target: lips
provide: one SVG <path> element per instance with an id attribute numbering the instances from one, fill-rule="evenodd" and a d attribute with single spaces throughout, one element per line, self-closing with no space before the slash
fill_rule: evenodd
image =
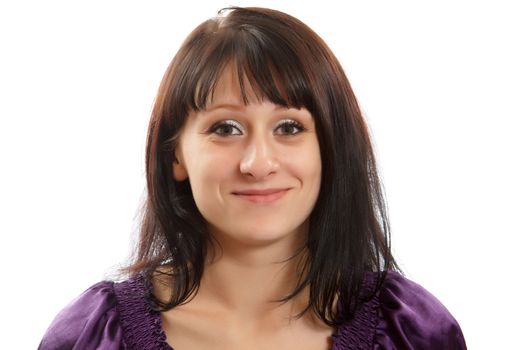
<path id="1" fill-rule="evenodd" d="M 268 189 L 251 189 L 231 192 L 235 195 L 254 203 L 269 203 L 275 201 L 285 195 L 289 188 L 272 188 Z"/>

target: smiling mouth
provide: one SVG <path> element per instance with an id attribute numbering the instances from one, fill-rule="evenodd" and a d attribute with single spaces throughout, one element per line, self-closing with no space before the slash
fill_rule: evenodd
<path id="1" fill-rule="evenodd" d="M 256 190 L 241 191 L 237 192 L 233 192 L 234 195 L 241 198 L 253 203 L 270 203 L 276 201 L 285 195 L 290 188 L 285 188 L 283 189 Z"/>

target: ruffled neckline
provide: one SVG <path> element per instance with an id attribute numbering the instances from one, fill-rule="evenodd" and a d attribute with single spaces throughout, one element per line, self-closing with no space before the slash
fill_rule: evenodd
<path id="1" fill-rule="evenodd" d="M 144 276 L 140 274 L 125 281 L 114 284 L 114 289 L 117 300 L 117 308 L 120 315 L 120 321 L 123 332 L 124 340 L 129 349 L 148 349 L 153 348 L 161 350 L 174 350 L 167 342 L 166 335 L 162 327 L 161 313 L 152 309 L 148 301 L 148 297 L 151 287 L 147 284 Z M 362 304 L 351 321 L 338 327 L 332 336 L 332 345 L 331 350 L 356 349 L 371 349 L 373 344 L 375 329 L 378 321 L 379 296 L 377 292 L 371 299 Z M 364 292 L 370 294 L 374 287 L 377 280 L 377 273 L 367 273 L 364 280 Z"/>
<path id="2" fill-rule="evenodd" d="M 145 349 L 174 350 L 167 342 L 165 333 L 162 328 L 162 322 L 160 312 L 153 310 L 148 303 L 147 298 L 149 291 L 143 275 L 138 275 L 123 282 L 113 284 L 117 300 L 117 308 L 119 312 L 121 325 L 123 331 L 124 341 L 129 349 Z"/>
<path id="3" fill-rule="evenodd" d="M 378 311 L 380 303 L 379 298 L 379 293 L 375 293 L 370 300 L 363 302 L 355 314 L 353 319 L 339 327 L 332 337 L 332 346 L 331 350 L 356 349 L 372 349 L 376 327 L 378 323 Z M 377 283 L 377 274 L 372 272 L 365 273 L 363 285 L 362 295 L 371 295 Z"/>

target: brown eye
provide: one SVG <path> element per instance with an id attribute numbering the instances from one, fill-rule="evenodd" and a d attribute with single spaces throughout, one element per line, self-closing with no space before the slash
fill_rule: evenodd
<path id="1" fill-rule="evenodd" d="M 276 129 L 277 130 L 280 130 L 280 132 L 278 131 L 277 134 L 284 135 L 294 135 L 299 133 L 305 130 L 305 128 L 299 123 L 294 120 L 289 119 L 280 122 Z"/>
<path id="2" fill-rule="evenodd" d="M 220 122 L 213 125 L 208 131 L 209 133 L 213 133 L 218 135 L 221 136 L 225 136 L 242 135 L 241 129 L 238 123 L 235 122 L 230 120 Z"/>

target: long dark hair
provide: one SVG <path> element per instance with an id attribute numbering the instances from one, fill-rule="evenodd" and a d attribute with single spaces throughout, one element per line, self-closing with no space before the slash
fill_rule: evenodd
<path id="1" fill-rule="evenodd" d="M 190 34 L 170 64 L 161 83 L 153 109 L 148 132 L 146 154 L 147 197 L 144 204 L 140 238 L 135 257 L 128 271 L 132 273 L 142 273 L 151 278 L 161 265 L 169 267 L 173 283 L 171 300 L 164 302 L 151 295 L 152 302 L 161 311 L 166 311 L 189 300 L 198 289 L 203 272 L 209 237 L 204 219 L 196 207 L 188 180 L 176 183 L 173 176 L 174 148 L 179 133 L 190 111 L 204 109 L 225 66 L 231 62 L 237 71 L 243 100 L 247 103 L 246 84 L 250 84 L 258 96 L 279 105 L 298 108 L 306 107 L 314 117 L 322 162 L 322 176 L 319 196 L 310 218 L 306 258 L 298 287 L 290 294 L 283 297 L 282 301 L 290 300 L 306 287 L 310 288 L 309 304 L 304 312 L 312 309 L 326 324 L 335 325 L 351 319 L 358 307 L 378 290 L 388 269 L 398 269 L 390 251 L 388 219 L 368 129 L 348 80 L 340 64 L 322 39 L 301 21 L 284 13 L 269 9 L 232 7 L 222 10 L 217 17 L 203 22 Z M 377 273 L 377 283 L 372 294 L 363 296 L 364 273 Z M 333 307 L 336 299 L 339 304 L 338 312 Z"/>

